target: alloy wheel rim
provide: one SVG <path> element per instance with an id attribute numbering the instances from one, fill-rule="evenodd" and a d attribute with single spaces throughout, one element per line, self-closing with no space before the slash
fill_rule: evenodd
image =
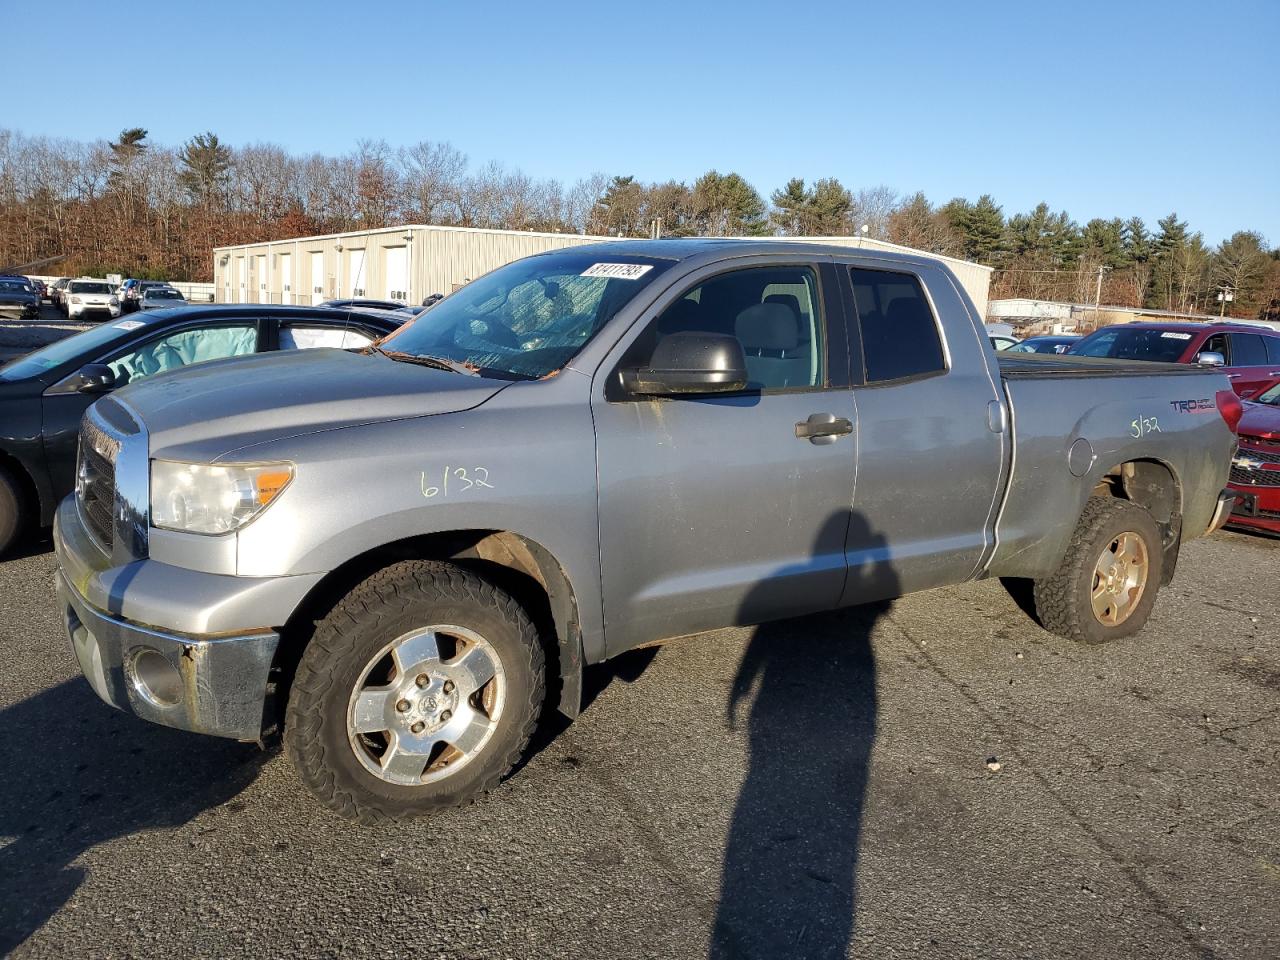
<path id="1" fill-rule="evenodd" d="M 357 759 L 368 772 L 383 781 L 402 786 L 422 786 L 455 774 L 484 749 L 496 730 L 504 704 L 506 683 L 501 661 L 491 644 L 475 631 L 455 625 L 438 624 L 410 631 L 389 642 L 366 664 L 350 695 L 346 717 L 348 740 Z"/>
<path id="2" fill-rule="evenodd" d="M 1130 530 L 1117 535 L 1104 549 L 1096 562 L 1091 583 L 1091 605 L 1096 620 L 1106 626 L 1116 626 L 1126 621 L 1137 607 L 1146 589 L 1150 569 L 1148 548 L 1142 537 Z"/>

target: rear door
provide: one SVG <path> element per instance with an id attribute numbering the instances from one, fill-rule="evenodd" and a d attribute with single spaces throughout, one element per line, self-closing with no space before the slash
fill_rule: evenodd
<path id="1" fill-rule="evenodd" d="M 946 272 L 927 264 L 904 269 L 895 263 L 892 267 L 843 266 L 840 274 L 847 285 L 854 402 L 857 409 L 858 472 L 846 550 L 850 576 L 842 602 L 852 604 L 965 580 L 973 575 L 991 541 L 1007 451 L 1004 402 L 986 359 L 986 345 Z"/>
<path id="2" fill-rule="evenodd" d="M 1245 399 L 1255 396 L 1275 379 L 1271 374 L 1273 368 L 1269 362 L 1266 341 L 1261 333 L 1248 333 L 1232 332 L 1228 335 L 1230 344 L 1230 359 L 1226 372 L 1236 393 Z"/>
<path id="3" fill-rule="evenodd" d="M 853 410 L 835 270 L 801 258 L 781 258 L 727 270 L 723 264 L 705 268 L 665 295 L 603 364 L 593 386 L 592 412 L 596 430 L 603 602 L 610 652 L 618 652 L 648 641 L 736 623 L 752 623 L 836 606 L 845 580 L 844 550 L 855 462 L 850 432 L 806 439 L 797 428 L 814 418 L 840 418 L 851 430 Z M 654 399 L 629 396 L 619 388 L 618 370 L 645 364 L 661 336 L 691 330 L 737 335 L 744 345 L 752 384 L 740 394 Z"/>

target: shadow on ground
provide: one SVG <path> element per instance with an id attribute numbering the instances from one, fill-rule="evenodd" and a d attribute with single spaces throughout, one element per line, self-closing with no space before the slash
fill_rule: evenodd
<path id="1" fill-rule="evenodd" d="M 870 754 L 876 736 L 878 700 L 871 634 L 899 591 L 899 579 L 886 561 L 871 559 L 885 556 L 886 541 L 857 513 L 848 518 L 848 544 L 855 563 L 847 575 L 843 602 L 868 601 L 865 605 L 803 618 L 767 623 L 757 628 L 740 661 L 727 704 L 728 726 L 736 728 L 745 720 L 749 737 L 749 769 L 737 800 L 724 855 L 720 896 L 709 947 L 712 960 L 736 958 L 845 957 L 852 939 L 857 911 L 857 866 Z M 844 517 L 835 517 L 830 527 L 839 537 L 833 546 L 825 529 L 814 549 L 815 563 L 846 545 Z M 765 581 L 756 591 L 776 591 L 778 586 Z M 754 609 L 759 598 L 749 596 L 743 609 Z"/>
<path id="2" fill-rule="evenodd" d="M 0 712 L 0 843 L 7 844 L 0 849 L 0 955 L 7 955 L 37 930 L 73 896 L 88 871 L 74 861 L 99 844 L 128 834 L 182 825 L 205 810 L 231 799 L 253 781 L 266 755 L 255 746 L 211 739 L 148 724 L 103 705 L 84 679 L 76 677 Z"/>

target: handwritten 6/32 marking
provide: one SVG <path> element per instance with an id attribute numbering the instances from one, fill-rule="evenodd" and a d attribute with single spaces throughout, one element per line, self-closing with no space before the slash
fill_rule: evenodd
<path id="1" fill-rule="evenodd" d="M 489 481 L 490 473 L 487 467 L 477 466 L 471 468 L 450 466 L 446 465 L 439 475 L 438 486 L 434 470 L 429 477 L 427 470 L 420 473 L 420 487 L 422 495 L 427 498 L 433 498 L 437 496 L 447 496 L 451 493 L 460 494 L 478 487 L 494 489 L 494 485 Z"/>

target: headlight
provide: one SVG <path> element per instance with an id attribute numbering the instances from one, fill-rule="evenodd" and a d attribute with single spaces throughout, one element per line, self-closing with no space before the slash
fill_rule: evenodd
<path id="1" fill-rule="evenodd" d="M 78 304 L 82 302 L 79 296 L 72 296 L 69 301 L 74 304 Z"/>
<path id="2" fill-rule="evenodd" d="M 110 297 L 110 305 L 115 306 L 119 306 L 119 301 L 117 296 L 114 295 Z"/>
<path id="3" fill-rule="evenodd" d="M 151 466 L 151 524 L 159 528 L 201 534 L 221 534 L 236 530 L 249 522 L 269 505 L 283 490 L 293 478 L 293 466 L 288 463 L 274 463 L 237 465 L 197 464 L 153 459 Z"/>

